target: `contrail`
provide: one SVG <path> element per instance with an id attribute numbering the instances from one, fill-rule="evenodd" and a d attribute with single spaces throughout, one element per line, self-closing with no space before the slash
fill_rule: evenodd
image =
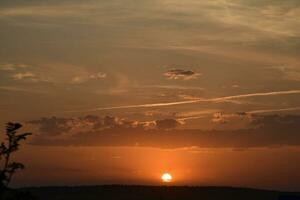
<path id="1" fill-rule="evenodd" d="M 295 94 L 299 94 L 300 92 L 300 90 L 289 90 L 287 91 L 278 91 L 272 92 L 258 93 L 244 94 L 240 95 L 236 95 L 223 97 L 211 99 L 213 101 L 221 101 L 235 99 L 246 98 L 250 97 L 265 96 L 276 96 L 280 95 Z"/>
<path id="2" fill-rule="evenodd" d="M 91 109 L 81 110 L 65 111 L 68 112 L 80 112 L 97 111 L 112 110 L 116 109 L 120 109 L 137 108 L 141 108 L 158 107 L 171 106 L 184 104 L 188 104 L 200 102 L 207 102 L 207 100 L 205 99 L 195 99 L 197 100 L 180 101 L 176 102 L 162 103 L 144 104 L 128 105 L 122 106 L 106 107 L 102 107 Z"/>
<path id="3" fill-rule="evenodd" d="M 68 112 L 91 112 L 109 110 L 121 109 L 136 108 L 143 108 L 160 107 L 173 106 L 178 105 L 191 104 L 203 102 L 222 102 L 228 100 L 246 98 L 252 97 L 267 96 L 276 96 L 283 95 L 296 94 L 300 94 L 300 90 L 290 90 L 286 91 L 278 91 L 268 92 L 256 93 L 244 94 L 228 96 L 213 98 L 206 99 L 202 98 L 192 100 L 169 102 L 156 103 L 146 104 L 126 105 L 122 106 L 104 107 L 100 107 L 91 109 L 81 110 L 65 111 Z"/>

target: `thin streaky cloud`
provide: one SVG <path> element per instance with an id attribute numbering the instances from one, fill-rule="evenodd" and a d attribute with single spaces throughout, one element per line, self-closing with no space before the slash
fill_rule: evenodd
<path id="1" fill-rule="evenodd" d="M 288 108 L 272 109 L 266 109 L 256 110 L 244 112 L 246 114 L 255 114 L 272 113 L 281 112 L 292 111 L 296 111 L 300 110 L 300 107 L 290 107 Z M 212 111 L 210 112 L 203 113 L 199 115 L 188 116 L 175 119 L 181 121 L 184 121 L 196 119 L 200 119 L 208 115 L 210 115 L 217 112 L 218 111 Z"/>
<path id="2" fill-rule="evenodd" d="M 181 122 L 183 122 L 189 120 L 200 119 L 206 117 L 204 116 L 209 114 L 207 113 L 205 114 L 203 114 L 199 116 L 195 116 L 187 117 L 179 118 L 175 119 Z"/>
<path id="3" fill-rule="evenodd" d="M 128 48 L 139 49 L 162 50 L 175 51 L 183 51 L 199 53 L 218 56 L 226 58 L 242 60 L 243 61 L 253 61 L 262 62 L 268 64 L 277 64 L 282 62 L 283 61 L 287 63 L 298 63 L 298 59 L 290 56 L 282 55 L 278 55 L 276 60 L 273 59 L 272 54 L 266 52 L 262 53 L 262 52 L 258 53 L 256 52 L 243 49 L 238 49 L 239 53 L 238 55 L 235 51 L 227 51 L 229 50 L 223 47 L 210 45 L 208 46 L 196 46 L 176 45 L 178 46 L 167 45 L 147 46 L 119 45 L 118 47 Z M 249 56 L 244 56 L 247 55 Z"/>
<path id="4" fill-rule="evenodd" d="M 247 112 L 245 113 L 252 114 L 258 114 L 265 113 L 278 112 L 291 111 L 295 111 L 300 110 L 300 107 L 290 107 L 290 108 L 274 109 L 268 109 L 256 110 Z"/>
<path id="5" fill-rule="evenodd" d="M 202 87 L 192 86 L 188 86 L 172 85 L 146 85 L 144 86 L 139 86 L 136 88 L 152 88 L 157 89 L 155 88 L 160 89 L 170 89 L 179 90 L 177 89 L 182 90 L 204 90 L 204 88 Z"/>
<path id="6" fill-rule="evenodd" d="M 273 96 L 282 95 L 295 94 L 299 94 L 300 92 L 300 90 L 290 90 L 286 91 L 280 91 L 268 92 L 256 93 L 244 94 L 240 95 L 236 95 L 224 97 L 216 98 L 210 100 L 214 101 L 221 101 L 234 99 L 245 98 L 251 97 L 266 96 Z"/>
<path id="7" fill-rule="evenodd" d="M 170 102 L 154 103 L 150 104 L 146 104 L 126 105 L 122 106 L 104 107 L 100 107 L 92 109 L 80 110 L 76 110 L 64 111 L 67 112 L 91 112 L 109 110 L 121 109 L 138 108 L 143 108 L 162 107 L 171 106 L 189 104 L 204 102 L 222 102 L 233 99 L 248 98 L 252 97 L 267 96 L 290 95 L 288 94 L 300 94 L 300 90 L 289 90 L 285 91 L 277 91 L 269 92 L 255 93 L 236 95 L 207 99 L 201 98 L 193 100 L 182 101 Z"/>
<path id="8" fill-rule="evenodd" d="M 0 86 L 0 90 L 10 91 L 15 92 L 23 92 L 34 93 L 38 93 L 43 94 L 48 92 L 36 90 L 24 88 L 15 87 L 11 86 Z"/>

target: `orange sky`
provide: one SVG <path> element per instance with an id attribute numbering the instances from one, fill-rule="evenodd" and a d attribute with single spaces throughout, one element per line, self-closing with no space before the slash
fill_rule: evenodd
<path id="1" fill-rule="evenodd" d="M 152 184 L 159 185 L 163 184 L 160 178 L 164 172 L 168 172 L 172 174 L 173 178 L 171 185 L 225 185 L 266 188 L 270 189 L 275 188 L 279 188 L 289 190 L 299 190 L 298 184 L 300 176 L 297 171 L 300 160 L 299 156 L 300 150 L 297 148 L 280 148 L 266 149 L 260 148 L 249 150 L 215 149 L 189 149 L 163 150 L 154 148 L 126 147 L 103 148 L 95 147 L 34 147 L 23 151 L 18 157 L 27 164 L 27 170 L 19 173 L 14 182 L 15 186 L 24 185 L 67 185 L 116 184 L 120 183 L 125 184 Z M 273 176 L 278 173 L 281 176 Z"/>
<path id="2" fill-rule="evenodd" d="M 172 173 L 175 185 L 225 185 L 294 190 L 300 190 L 300 173 L 296 170 L 299 166 L 300 126 L 300 50 L 300 3 L 296 0 L 271 0 L 267 1 L 229 0 L 208 1 L 202 0 L 145 0 L 141 1 L 127 0 L 104 1 L 100 0 L 73 1 L 61 0 L 2 0 L 0 5 L 0 123 L 4 125 L 7 121 L 18 121 L 24 125 L 24 130 L 34 133 L 17 156 L 28 167 L 14 179 L 14 186 L 35 185 L 69 185 L 114 183 L 135 184 L 161 184 L 160 176 L 164 172 Z"/>

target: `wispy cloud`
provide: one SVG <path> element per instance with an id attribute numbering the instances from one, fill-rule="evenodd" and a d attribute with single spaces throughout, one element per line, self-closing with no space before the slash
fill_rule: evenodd
<path id="1" fill-rule="evenodd" d="M 25 72 L 23 73 L 17 73 L 13 75 L 12 76 L 13 79 L 15 80 L 30 79 L 31 79 L 31 80 L 35 78 L 36 76 L 34 73 L 30 72 Z"/>
<path id="2" fill-rule="evenodd" d="M 296 111 L 300 110 L 300 107 L 288 107 L 290 108 L 285 108 L 271 109 L 267 109 L 255 110 L 247 112 L 245 113 L 254 114 L 259 114 L 266 113 L 279 112 L 292 111 Z"/>
<path id="3" fill-rule="evenodd" d="M 140 85 L 136 87 L 140 88 L 144 88 L 148 89 L 149 88 L 160 89 L 177 90 L 204 90 L 204 88 L 202 87 L 194 86 L 190 86 L 174 85 L 143 85 L 145 86 L 141 85 L 140 87 Z"/>
<path id="4" fill-rule="evenodd" d="M 21 92 L 36 93 L 46 93 L 45 91 L 41 91 L 27 88 L 16 87 L 12 86 L 0 86 L 0 90 L 10 91 L 15 92 Z"/>
<path id="5" fill-rule="evenodd" d="M 107 77 L 107 74 L 105 73 L 99 72 L 97 73 L 89 73 L 81 75 L 75 76 L 71 79 L 70 83 L 75 84 L 80 84 L 85 82 L 89 80 L 92 80 L 103 79 Z"/>
<path id="6" fill-rule="evenodd" d="M 0 64 L 0 70 L 7 71 L 14 71 L 21 68 L 25 68 L 29 67 L 28 65 L 24 64 L 12 64 L 8 63 L 6 64 Z"/>
<path id="7" fill-rule="evenodd" d="M 224 97 L 216 98 L 211 99 L 211 100 L 216 102 L 220 101 L 236 99 L 245 98 L 253 97 L 266 96 L 275 96 L 282 95 L 295 94 L 299 94 L 300 92 L 300 90 L 289 90 L 285 91 L 281 91 L 267 92 L 255 93 L 245 94 L 229 96 Z"/>
<path id="8" fill-rule="evenodd" d="M 250 119 L 252 115 L 260 114 L 273 113 L 287 112 L 294 111 L 299 111 L 300 107 L 290 107 L 288 108 L 266 109 L 255 110 L 243 112 L 229 113 L 225 114 L 223 113 L 219 110 L 209 110 L 197 113 L 198 112 L 193 113 L 193 112 L 182 115 L 177 118 L 176 119 L 183 122 L 188 120 L 199 119 L 204 118 L 210 115 L 213 115 L 212 122 L 221 123 L 225 123 L 229 122 L 234 119 L 243 119 L 246 117 Z"/>
<path id="9" fill-rule="evenodd" d="M 291 81 L 300 81 L 300 65 L 291 66 L 289 65 L 283 65 L 279 66 L 275 66 L 270 68 L 273 69 L 274 69 L 281 73 L 283 78 Z"/>
<path id="10" fill-rule="evenodd" d="M 50 4 L 46 6 L 44 5 L 37 5 L 19 6 L 9 7 L 0 9 L 0 16 L 14 17 L 17 16 L 38 16 L 49 17 L 70 16 L 75 16 L 75 15 L 83 12 L 86 13 L 90 11 L 95 8 L 94 6 L 86 4 L 82 4 L 76 3 L 78 4 L 68 4 L 56 5 Z"/>
<path id="11" fill-rule="evenodd" d="M 27 72 L 22 72 L 16 73 L 11 76 L 13 80 L 18 81 L 24 80 L 24 81 L 28 80 L 26 81 L 37 82 L 52 82 L 53 80 L 49 77 L 44 75 L 44 73 L 41 73 L 37 74 L 33 72 L 29 71 L 25 71 Z"/>

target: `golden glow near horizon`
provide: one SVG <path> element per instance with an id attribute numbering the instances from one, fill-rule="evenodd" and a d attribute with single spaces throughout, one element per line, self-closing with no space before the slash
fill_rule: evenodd
<path id="1" fill-rule="evenodd" d="M 27 143 L 23 143 L 17 157 L 28 167 L 12 180 L 15 187 L 50 185 L 61 182 L 65 185 L 119 184 L 148 185 L 226 185 L 258 187 L 280 190 L 300 190 L 300 173 L 294 169 L 300 165 L 300 10 L 300 0 L 235 0 L 184 0 L 115 0 L 111 1 L 97 0 L 43 0 L 11 1 L 0 0 L 0 117 L 0 131 L 5 131 L 5 123 L 10 121 L 23 123 L 22 131 L 34 133 Z M 4 134 L 0 134 L 0 143 L 4 138 Z"/>
<path id="2" fill-rule="evenodd" d="M 166 183 L 171 182 L 173 178 L 172 179 L 172 175 L 168 173 L 164 173 L 161 177 L 162 181 Z"/>

